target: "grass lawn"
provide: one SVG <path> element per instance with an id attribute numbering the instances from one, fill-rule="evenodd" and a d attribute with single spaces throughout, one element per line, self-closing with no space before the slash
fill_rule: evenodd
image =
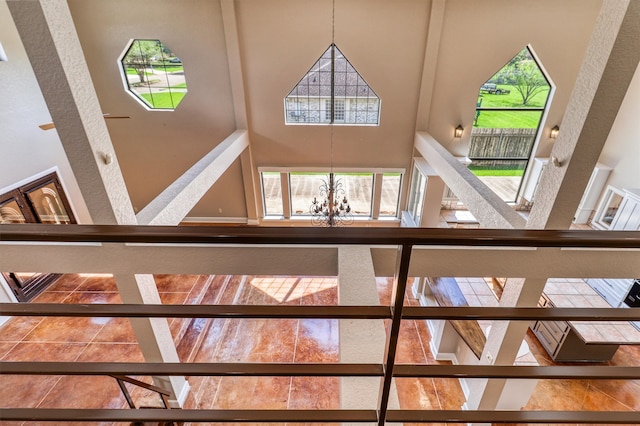
<path id="1" fill-rule="evenodd" d="M 474 127 L 483 128 L 537 128 L 542 115 L 542 111 L 479 111 L 479 115 Z M 506 85 L 498 85 L 498 88 L 511 90 L 509 94 L 489 94 L 485 93 L 481 94 L 479 98 L 482 102 L 481 107 L 490 108 L 520 108 L 524 107 L 537 108 L 543 108 L 545 104 L 549 91 L 547 88 L 534 96 L 525 107 L 522 103 L 522 98 L 514 86 Z"/>
<path id="2" fill-rule="evenodd" d="M 151 107 L 161 109 L 172 109 L 176 107 L 181 102 L 183 98 L 186 94 L 186 92 L 157 92 L 152 95 L 147 93 L 140 94 L 146 101 Z"/>
<path id="3" fill-rule="evenodd" d="M 137 71 L 135 69 L 131 68 L 126 68 L 126 74 L 131 75 L 139 75 Z M 144 74 L 147 75 L 153 75 L 153 73 L 145 71 Z"/>
<path id="4" fill-rule="evenodd" d="M 187 86 L 186 81 L 185 83 L 181 83 L 176 85 L 170 86 L 170 88 L 187 88 Z"/>
<path id="5" fill-rule="evenodd" d="M 526 106 L 522 104 L 522 98 L 515 86 L 507 85 L 498 85 L 497 88 L 510 90 L 510 93 L 506 94 L 492 94 L 482 93 L 479 98 L 482 100 L 482 107 L 504 107 L 519 108 L 523 107 L 538 108 L 544 108 L 549 91 L 549 89 L 542 90 L 532 98 L 531 98 Z"/>
<path id="6" fill-rule="evenodd" d="M 474 127 L 481 128 L 537 128 L 539 124 L 542 115 L 542 111 L 475 111 L 479 113 L 478 118 Z M 491 95 L 494 96 L 501 96 L 499 95 Z"/>
<path id="7" fill-rule="evenodd" d="M 164 66 L 160 64 L 161 65 L 153 65 L 152 67 L 157 70 L 163 72 L 171 73 L 173 72 L 184 71 L 183 66 L 179 65 L 180 66 L 174 65 L 168 65 Z"/>

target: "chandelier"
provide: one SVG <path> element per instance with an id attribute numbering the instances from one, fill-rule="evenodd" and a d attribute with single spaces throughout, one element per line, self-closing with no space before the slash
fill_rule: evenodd
<path id="1" fill-rule="evenodd" d="M 330 151 L 331 155 L 330 172 L 327 180 L 324 179 L 319 189 L 320 201 L 318 197 L 314 197 L 309 209 L 312 216 L 312 225 L 331 227 L 347 225 L 353 223 L 353 217 L 351 213 L 351 209 L 341 179 L 335 179 L 333 171 L 333 153 L 335 110 L 335 46 L 334 42 L 335 24 L 335 0 L 332 0 L 332 35 L 331 54 L 330 105 Z"/>
<path id="2" fill-rule="evenodd" d="M 312 224 L 320 226 L 326 226 L 330 227 L 347 225 L 353 223 L 353 217 L 351 213 L 351 209 L 340 179 L 336 180 L 333 172 L 330 172 L 328 180 L 324 180 L 320 188 L 320 196 L 325 198 L 319 202 L 315 196 L 310 207 L 310 212 L 312 215 Z"/>

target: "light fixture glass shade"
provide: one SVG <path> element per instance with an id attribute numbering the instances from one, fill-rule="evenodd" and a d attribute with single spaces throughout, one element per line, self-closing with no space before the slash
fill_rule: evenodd
<path id="1" fill-rule="evenodd" d="M 559 131 L 559 127 L 560 126 L 556 125 L 552 128 L 551 128 L 549 137 L 553 139 L 557 138 Z"/>
<path id="2" fill-rule="evenodd" d="M 454 130 L 454 137 L 457 138 L 461 138 L 463 134 L 464 130 L 464 128 L 459 124 Z"/>

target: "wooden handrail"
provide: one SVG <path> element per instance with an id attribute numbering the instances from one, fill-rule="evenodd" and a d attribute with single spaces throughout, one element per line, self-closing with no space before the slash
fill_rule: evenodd
<path id="1" fill-rule="evenodd" d="M 194 227 L 83 225 L 6 224 L 0 226 L 0 243 L 40 242 L 47 243 L 108 243 L 237 245 L 342 245 L 346 244 L 395 246 L 399 248 L 391 306 L 321 306 L 153 305 L 121 304 L 108 305 L 40 304 L 0 304 L 2 315 L 37 316 L 205 318 L 330 318 L 391 319 L 383 364 L 340 365 L 208 364 L 203 365 L 142 363 L 126 366 L 115 363 L 73 363 L 73 369 L 63 363 L 2 363 L 0 374 L 83 374 L 105 374 L 115 376 L 123 389 L 123 381 L 120 377 L 128 374 L 169 375 L 266 375 L 368 376 L 381 377 L 381 391 L 377 410 L 181 410 L 177 413 L 155 410 L 0 409 L 2 420 L 99 421 L 152 421 L 235 422 L 239 421 L 286 422 L 377 422 L 378 426 L 390 422 L 457 422 L 564 423 L 630 423 L 638 413 L 542 411 L 437 411 L 387 410 L 392 377 L 548 378 L 637 379 L 640 373 L 636 367 L 569 368 L 565 367 L 489 366 L 451 366 L 395 365 L 395 354 L 401 321 L 409 319 L 462 319 L 623 321 L 640 320 L 640 310 L 604 308 L 529 308 L 427 307 L 403 306 L 411 248 L 418 246 L 551 247 L 562 248 L 603 248 L 640 249 L 640 232 L 626 231 L 453 229 L 430 228 L 364 228 Z"/>
<path id="2" fill-rule="evenodd" d="M 121 409 L 52 409 L 10 408 L 0 410 L 0 418 L 7 421 L 28 419 L 32 421 L 48 420 L 61 422 L 68 421 L 94 421 L 117 422 L 140 421 L 176 421 L 210 423 L 263 422 L 354 423 L 376 423 L 378 416 L 377 410 L 280 410 L 276 409 L 258 410 L 194 409 L 172 410 L 142 409 L 135 410 Z M 552 423 L 605 424 L 638 424 L 638 412 L 630 411 L 526 411 L 494 410 L 437 410 L 388 410 L 387 421 L 397 423 L 407 422 L 414 423 L 444 423 L 448 422 L 473 423 L 539 423 L 548 424 Z"/>
<path id="3" fill-rule="evenodd" d="M 123 376 L 130 375 L 199 376 L 257 376 L 280 377 L 380 377 L 384 375 L 384 369 L 382 364 L 292 363 L 244 363 L 234 362 L 212 363 L 154 363 L 62 362 L 29 362 L 16 361 L 3 363 L 0 374 L 23 375 L 108 375 L 146 388 L 152 391 L 169 395 L 166 390 Z M 395 364 L 394 377 L 467 378 L 502 378 L 547 379 L 636 380 L 640 379 L 640 367 L 605 366 L 601 365 L 570 365 L 538 366 L 516 365 L 442 365 L 420 364 Z"/>
<path id="4" fill-rule="evenodd" d="M 110 225 L 67 225 L 63 226 L 42 224 L 0 224 L 0 242 L 108 242 L 133 243 L 226 244 L 320 244 L 337 245 L 348 244 L 381 245 L 431 245 L 456 246 L 549 247 L 616 248 L 640 248 L 640 231 L 547 230 L 463 229 L 421 228 L 357 228 L 267 227 L 229 227 L 203 226 L 193 227 Z"/>
<path id="5" fill-rule="evenodd" d="M 293 318 L 362 319 L 391 319 L 392 315 L 390 306 L 307 306 L 285 305 L 168 305 L 146 304 L 65 304 L 31 303 L 27 304 L 7 303 L 0 303 L 0 311 L 3 315 L 18 316 L 102 317 L 154 318 Z M 440 319 L 453 320 L 457 319 L 520 320 L 592 321 L 640 321 L 640 309 L 596 308 L 489 307 L 404 306 L 401 319 Z"/>

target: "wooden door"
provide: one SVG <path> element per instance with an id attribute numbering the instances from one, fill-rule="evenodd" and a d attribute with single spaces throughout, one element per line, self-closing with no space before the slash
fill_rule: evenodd
<path id="1" fill-rule="evenodd" d="M 69 204 L 56 173 L 55 172 L 13 190 L 0 196 L 0 223 L 34 223 L 63 224 L 76 223 Z M 16 297 L 20 302 L 25 302 L 33 298 L 59 277 L 59 274 L 44 273 L 45 272 L 3 272 L 4 276 Z"/>

